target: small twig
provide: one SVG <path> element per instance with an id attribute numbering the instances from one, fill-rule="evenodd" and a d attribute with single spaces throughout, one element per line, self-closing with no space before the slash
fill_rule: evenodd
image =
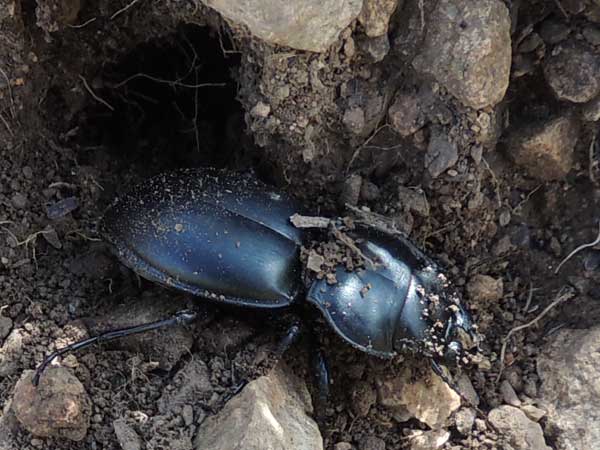
<path id="1" fill-rule="evenodd" d="M 221 87 L 226 86 L 226 83 L 211 83 L 189 84 L 183 83 L 179 81 L 175 80 L 168 80 L 159 78 L 143 73 L 138 73 L 129 77 L 113 86 L 115 88 L 119 88 L 123 86 L 132 80 L 138 78 L 145 78 L 155 82 L 168 84 L 172 86 L 194 89 L 205 87 Z"/>
<path id="2" fill-rule="evenodd" d="M 561 267 L 573 256 L 579 252 L 587 248 L 596 246 L 596 245 L 600 244 L 600 220 L 598 224 L 599 225 L 598 234 L 595 240 L 589 243 L 583 244 L 575 249 L 565 257 L 557 267 L 554 272 L 556 275 L 560 271 Z"/>
<path id="3" fill-rule="evenodd" d="M 373 267 L 377 267 L 377 264 L 370 258 L 365 255 L 355 244 L 352 239 L 342 232 L 332 223 L 331 228 L 334 235 L 337 239 L 362 259 L 370 263 Z"/>
<path id="4" fill-rule="evenodd" d="M 533 283 L 530 282 L 529 285 L 529 290 L 528 295 L 525 306 L 524 305 L 523 311 L 526 312 L 528 311 L 532 301 L 534 291 L 539 290 L 533 288 Z"/>
<path id="5" fill-rule="evenodd" d="M 495 174 L 491 168 L 491 167 L 485 158 L 482 158 L 482 162 L 483 162 L 486 168 L 486 169 L 490 174 L 492 178 L 495 188 L 498 205 L 500 208 L 502 205 L 502 201 L 500 191 L 500 184 Z"/>
<path id="6" fill-rule="evenodd" d="M 96 95 L 87 82 L 87 80 L 81 75 L 79 75 L 79 77 L 82 81 L 84 85 L 84 86 L 90 95 L 97 101 L 105 106 L 112 111 L 116 110 L 108 103 L 108 102 Z"/>
<path id="7" fill-rule="evenodd" d="M 11 136 L 14 136 L 14 133 L 8 122 L 0 112 L 0 119 L 3 123 L 7 129 L 7 130 Z"/>
<path id="8" fill-rule="evenodd" d="M 567 12 L 564 8 L 560 1 L 561 0 L 554 0 L 555 3 L 558 8 L 567 21 L 570 21 L 570 17 Z"/>
<path id="9" fill-rule="evenodd" d="M 513 212 L 518 212 L 523 205 L 528 202 L 533 195 L 544 185 L 542 184 L 541 184 L 537 186 L 526 195 L 524 199 L 520 202 L 513 208 Z"/>
<path id="10" fill-rule="evenodd" d="M 110 16 L 110 20 L 114 20 L 116 17 L 125 12 L 135 5 L 135 4 L 139 2 L 141 0 L 134 0 L 121 9 L 117 11 L 112 15 Z"/>
<path id="11" fill-rule="evenodd" d="M 92 23 L 97 20 L 97 17 L 92 17 L 94 18 L 89 19 L 83 23 L 75 25 L 73 25 L 67 24 L 68 27 L 74 29 L 78 29 L 83 28 L 91 23 Z"/>
<path id="12" fill-rule="evenodd" d="M 384 124 L 373 131 L 373 132 L 354 152 L 346 168 L 346 173 L 349 172 L 355 160 L 363 149 L 365 149 L 370 143 L 377 135 L 380 131 L 390 126 L 388 124 Z"/>
<path id="13" fill-rule="evenodd" d="M 596 183 L 596 178 L 594 174 L 594 170 L 595 166 L 594 161 L 594 155 L 596 140 L 597 135 L 594 135 L 590 144 L 589 149 L 589 177 L 592 182 L 592 183 Z"/>
<path id="14" fill-rule="evenodd" d="M 504 359 L 508 342 L 514 333 L 528 328 L 536 324 L 549 312 L 563 301 L 571 299 L 574 295 L 572 291 L 564 292 L 565 288 L 562 288 L 557 295 L 557 296 L 541 313 L 528 323 L 517 326 L 511 329 L 503 340 L 500 355 L 500 361 L 501 365 L 500 370 L 496 379 L 496 383 L 498 383 L 502 375 L 504 368 Z"/>
<path id="15" fill-rule="evenodd" d="M 425 17 L 424 6 L 424 2 L 423 0 L 419 0 L 418 5 L 418 6 L 420 13 L 420 19 L 421 27 L 420 32 L 423 33 L 425 28 Z"/>
<path id="16" fill-rule="evenodd" d="M 14 108 L 14 99 L 12 89 L 11 82 L 8 76 L 4 70 L 0 66 L 0 74 L 5 78 L 10 99 L 11 103 L 11 109 L 10 107 L 12 119 L 13 118 L 14 119 L 16 115 Z"/>

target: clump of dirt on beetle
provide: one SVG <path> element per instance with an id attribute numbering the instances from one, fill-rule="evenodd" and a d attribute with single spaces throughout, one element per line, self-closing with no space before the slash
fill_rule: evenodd
<path id="1" fill-rule="evenodd" d="M 336 273 L 336 268 L 341 265 L 349 272 L 365 269 L 367 263 L 373 263 L 360 251 L 358 243 L 346 232 L 355 229 L 353 218 L 345 217 L 337 221 L 329 220 L 326 232 L 310 241 L 308 245 L 301 248 L 300 258 L 303 265 L 303 277 L 307 287 L 315 278 L 319 280 L 325 279 L 329 285 L 337 284 Z M 371 287 L 367 285 L 363 288 L 367 290 Z"/>

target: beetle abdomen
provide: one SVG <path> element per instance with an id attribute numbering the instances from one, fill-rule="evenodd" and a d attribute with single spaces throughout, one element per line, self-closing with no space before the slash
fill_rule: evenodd
<path id="1" fill-rule="evenodd" d="M 107 210 L 101 227 L 105 237 L 115 248 L 120 259 L 132 269 L 147 279 L 197 295 L 232 304 L 262 307 L 281 307 L 289 305 L 295 298 L 300 287 L 299 246 L 301 242 L 301 232 L 289 223 L 289 217 L 299 210 L 296 203 L 285 194 L 272 192 L 263 184 L 249 177 L 236 176 L 209 169 L 189 169 L 156 176 L 120 198 Z"/>

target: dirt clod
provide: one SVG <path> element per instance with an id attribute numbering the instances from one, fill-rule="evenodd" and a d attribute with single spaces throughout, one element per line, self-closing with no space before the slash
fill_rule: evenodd
<path id="1" fill-rule="evenodd" d="M 66 368 L 50 368 L 45 371 L 37 387 L 32 384 L 33 371 L 25 371 L 17 383 L 14 391 L 12 408 L 21 425 L 34 435 L 42 437 L 53 436 L 79 441 L 85 438 L 90 423 L 91 411 L 91 403 L 89 397 L 80 381 Z"/>
<path id="2" fill-rule="evenodd" d="M 578 138 L 579 125 L 572 117 L 558 117 L 547 122 L 520 130 L 510 137 L 510 152 L 517 164 L 523 166 L 531 176 L 543 180 L 553 180 L 562 178 L 569 172 L 572 166 L 574 149 Z"/>
<path id="3" fill-rule="evenodd" d="M 488 275 L 481 274 L 477 274 L 470 279 L 466 287 L 469 297 L 475 302 L 494 302 L 500 300 L 503 295 L 503 282 L 501 278 L 496 279 Z"/>

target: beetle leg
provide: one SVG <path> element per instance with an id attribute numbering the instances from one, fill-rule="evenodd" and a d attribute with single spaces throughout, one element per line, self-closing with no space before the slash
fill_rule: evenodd
<path id="1" fill-rule="evenodd" d="M 318 398 L 317 410 L 319 411 L 326 404 L 329 397 L 330 373 L 327 360 L 319 347 L 315 345 L 313 350 L 312 363 L 317 390 Z"/>
<path id="2" fill-rule="evenodd" d="M 294 322 L 288 329 L 286 335 L 282 338 L 278 344 L 275 354 L 276 358 L 280 359 L 291 346 L 296 342 L 297 342 L 301 334 L 301 327 L 299 322 Z"/>
<path id="3" fill-rule="evenodd" d="M 188 310 L 184 310 L 176 313 L 170 318 L 154 322 L 128 327 L 116 330 L 109 331 L 96 336 L 85 339 L 67 346 L 56 351 L 44 359 L 37 369 L 31 382 L 37 387 L 40 378 L 46 367 L 56 358 L 69 352 L 79 350 L 98 343 L 116 339 L 131 335 L 145 332 L 168 326 L 186 324 L 191 322 L 196 319 L 198 313 Z"/>

